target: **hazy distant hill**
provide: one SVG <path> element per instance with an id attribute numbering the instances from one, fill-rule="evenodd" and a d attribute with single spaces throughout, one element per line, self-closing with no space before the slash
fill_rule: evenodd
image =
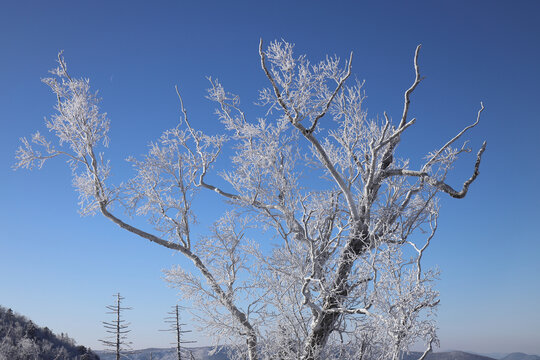
<path id="1" fill-rule="evenodd" d="M 501 359 L 502 360 L 540 360 L 540 356 L 536 355 L 528 355 L 523 353 L 515 352 L 517 353 L 513 353 L 509 354 Z"/>
<path id="2" fill-rule="evenodd" d="M 150 348 L 146 349 L 131 351 L 128 356 L 130 360 L 150 360 L 150 353 L 152 356 L 152 360 L 176 360 L 176 348 L 170 348 L 162 349 L 158 348 Z M 225 348 L 219 351 L 214 354 L 210 354 L 212 347 L 197 347 L 189 349 L 196 360 L 228 360 Z M 104 351 L 95 351 L 100 356 L 101 360 L 115 360 L 115 355 Z M 186 356 L 182 358 L 188 359 L 190 358 Z"/>
<path id="3" fill-rule="evenodd" d="M 157 349 L 149 349 L 139 350 L 129 354 L 129 358 L 132 360 L 150 360 L 150 353 L 152 353 L 152 360 L 176 360 L 176 354 L 174 349 Z M 427 360 L 494 360 L 494 358 L 457 351 L 450 352 L 439 352 L 433 353 L 427 356 Z M 227 360 L 226 348 L 215 354 L 209 356 L 209 352 L 213 347 L 199 347 L 191 349 L 196 360 Z M 421 353 L 412 352 L 403 356 L 403 360 L 416 360 L 420 357 Z M 102 360 L 114 360 L 114 355 L 105 353 L 100 351 L 97 351 Z M 506 358 L 503 360 L 522 360 L 522 358 Z M 540 360 L 535 358 L 523 358 L 523 360 Z"/>
<path id="4" fill-rule="evenodd" d="M 138 350 L 129 354 L 129 360 L 149 360 L 152 352 L 152 360 L 176 360 L 176 353 L 174 348 L 164 349 L 151 348 L 149 349 Z M 426 360 L 494 360 L 494 358 L 486 356 L 457 351 L 449 352 L 437 352 L 429 354 Z M 225 348 L 215 354 L 209 354 L 213 347 L 198 347 L 190 349 L 196 360 L 228 360 Z M 500 360 L 540 360 L 540 356 L 534 355 L 529 355 L 522 353 L 511 353 Z M 415 351 L 405 355 L 402 360 L 417 360 L 422 354 Z M 100 356 L 102 360 L 115 360 L 114 354 L 108 354 L 101 351 L 96 351 Z"/>
<path id="5" fill-rule="evenodd" d="M 438 352 L 430 353 L 426 358 L 426 360 L 494 360 L 493 358 L 474 354 L 458 351 L 452 351 L 450 352 Z M 410 353 L 404 356 L 403 360 L 417 360 L 421 355 L 421 353 L 417 353 L 413 352 L 415 353 Z"/>
<path id="6" fill-rule="evenodd" d="M 11 310 L 0 306 L 0 360 L 22 360 L 31 359 L 48 360 L 52 359 L 73 360 L 100 360 L 99 356 L 83 346 L 79 346 L 75 345 L 75 341 L 67 336 L 67 334 L 55 335 L 48 327 L 43 328 L 36 325 L 30 320 L 23 316 L 15 313 Z"/>

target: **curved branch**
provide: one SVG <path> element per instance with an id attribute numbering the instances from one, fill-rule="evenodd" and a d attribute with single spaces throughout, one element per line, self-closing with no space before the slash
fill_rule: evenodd
<path id="1" fill-rule="evenodd" d="M 184 246 L 161 238 L 132 226 L 118 218 L 108 211 L 106 202 L 103 201 L 99 203 L 100 210 L 104 216 L 122 228 L 132 233 L 148 240 L 155 243 L 170 249 L 179 251 L 183 252 L 187 250 Z"/>
<path id="2" fill-rule="evenodd" d="M 430 160 L 423 166 L 422 171 L 426 171 L 430 165 L 432 165 L 436 160 L 441 153 L 453 143 L 461 137 L 465 132 L 474 127 L 479 123 L 480 117 L 484 109 L 484 105 L 481 101 L 481 107 L 478 112 L 476 121 L 472 124 L 466 127 L 450 140 L 436 152 Z M 485 146 L 485 142 L 483 146 L 484 148 Z"/>
<path id="3" fill-rule="evenodd" d="M 410 102 L 410 96 L 420 82 L 423 78 L 420 77 L 420 72 L 418 64 L 418 60 L 419 52 L 421 48 L 421 44 L 419 44 L 416 49 L 414 57 L 415 76 L 415 80 L 409 89 L 405 92 L 404 97 L 404 106 L 403 111 L 402 118 L 400 122 L 399 127 L 400 128 L 405 125 L 409 108 Z"/>
<path id="4" fill-rule="evenodd" d="M 100 202 L 100 207 L 102 214 L 122 228 L 134 234 L 170 249 L 177 250 L 189 258 L 200 271 L 208 282 L 213 291 L 216 293 L 221 303 L 230 311 L 233 316 L 248 332 L 248 344 L 250 348 L 250 359 L 256 359 L 256 355 L 254 351 L 256 347 L 257 339 L 255 330 L 243 312 L 233 303 L 231 298 L 223 290 L 219 285 L 212 274 L 198 256 L 182 245 L 169 241 L 160 238 L 130 225 L 115 216 L 107 210 L 105 202 Z"/>
<path id="5" fill-rule="evenodd" d="M 418 360 L 422 360 L 426 359 L 426 356 L 430 353 L 431 353 L 433 348 L 433 344 L 436 340 L 433 335 L 430 338 L 427 349 L 424 352 Z"/>
<path id="6" fill-rule="evenodd" d="M 420 76 L 420 72 L 418 64 L 418 59 L 419 53 L 421 46 L 421 44 L 417 46 L 414 57 L 415 79 L 413 83 L 409 89 L 407 89 L 404 95 L 404 105 L 402 117 L 398 127 L 398 131 L 402 130 L 407 124 L 407 118 L 410 102 L 410 96 L 422 79 Z M 381 168 L 385 171 L 393 161 L 393 153 L 397 145 L 400 141 L 400 135 L 394 137 L 385 153 L 384 152 Z"/>
<path id="7" fill-rule="evenodd" d="M 484 142 L 477 155 L 477 159 L 475 165 L 473 173 L 469 179 L 465 181 L 460 191 L 457 191 L 447 184 L 442 181 L 437 181 L 429 176 L 427 179 L 428 183 L 436 187 L 440 190 L 450 195 L 451 197 L 460 199 L 465 197 L 468 191 L 469 187 L 479 174 L 479 168 L 481 161 L 482 155 L 486 148 L 487 143 Z"/>
<path id="8" fill-rule="evenodd" d="M 432 177 L 425 171 L 418 171 L 403 169 L 391 169 L 384 172 L 383 178 L 394 176 L 408 176 L 419 177 L 421 178 L 431 185 L 455 198 L 464 198 L 468 191 L 470 185 L 475 181 L 479 174 L 479 168 L 482 156 L 488 143 L 485 140 L 478 152 L 473 172 L 470 178 L 465 181 L 460 191 L 456 190 L 444 182 L 445 181 L 438 180 Z"/>

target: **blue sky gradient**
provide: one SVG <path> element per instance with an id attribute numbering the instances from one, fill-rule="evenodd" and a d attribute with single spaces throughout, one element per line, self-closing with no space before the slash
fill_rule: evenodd
<path id="1" fill-rule="evenodd" d="M 471 146 L 476 150 L 485 139 L 488 143 L 479 178 L 463 201 L 443 198 L 438 234 L 426 258 L 429 265 L 441 268 L 439 321 L 441 348 L 486 352 L 523 352 L 540 354 L 540 237 L 535 223 L 539 220 L 539 148 L 540 120 L 537 105 L 540 98 L 540 1 L 378 1 L 278 1 L 267 2 L 251 1 L 160 1 L 152 3 L 140 1 L 5 1 L 0 12 L 0 185 L 1 210 L 0 223 L 0 303 L 57 332 L 66 332 L 81 344 L 100 349 L 98 339 L 104 336 L 101 320 L 106 320 L 105 306 L 113 301 L 112 294 L 120 292 L 134 309 L 125 315 L 131 320 L 134 348 L 167 346 L 173 339 L 156 330 L 165 328 L 162 319 L 177 300 L 176 292 L 161 279 L 163 270 L 184 260 L 165 249 L 129 235 L 101 216 L 81 218 L 78 214 L 77 197 L 71 186 L 71 172 L 62 160 L 50 161 L 41 171 L 12 170 L 18 139 L 39 130 L 46 132 L 42 119 L 54 112 L 55 97 L 40 80 L 55 66 L 57 52 L 63 49 L 72 76 L 90 78 L 92 87 L 103 97 L 102 108 L 111 120 L 109 156 L 116 181 L 126 180 L 132 173 L 124 158 L 145 154 L 147 144 L 160 136 L 161 132 L 176 125 L 180 115 L 174 85 L 179 85 L 192 121 L 203 131 L 218 132 L 212 103 L 204 98 L 208 76 L 218 77 L 229 91 L 237 93 L 251 112 L 259 88 L 269 85 L 259 66 L 258 43 L 260 36 L 268 42 L 280 38 L 296 44 L 295 51 L 316 60 L 333 53 L 343 58 L 354 51 L 353 74 L 366 82 L 367 105 L 371 118 L 386 111 L 396 119 L 401 115 L 403 91 L 413 82 L 412 58 L 416 44 L 423 43 L 419 63 L 425 79 L 412 96 L 411 115 L 419 120 L 400 146 L 400 153 L 414 161 L 437 147 L 474 120 L 481 100 L 486 107 L 481 124 L 470 133 Z M 200 205 L 201 233 L 220 214 L 220 200 L 208 195 L 211 208 Z M 457 185 L 469 176 L 474 158 L 471 154 L 458 162 L 453 179 Z M 203 346 L 209 341 L 193 333 Z"/>

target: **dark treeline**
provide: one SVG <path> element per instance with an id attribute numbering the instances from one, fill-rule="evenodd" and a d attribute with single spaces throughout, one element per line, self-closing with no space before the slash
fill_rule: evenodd
<path id="1" fill-rule="evenodd" d="M 99 360 L 99 357 L 88 348 L 81 345 L 77 346 L 74 340 L 68 337 L 67 334 L 56 335 L 47 327 L 42 328 L 36 325 L 30 320 L 23 316 L 15 313 L 11 310 L 0 306 L 0 360 L 39 360 L 43 359 L 81 360 Z"/>

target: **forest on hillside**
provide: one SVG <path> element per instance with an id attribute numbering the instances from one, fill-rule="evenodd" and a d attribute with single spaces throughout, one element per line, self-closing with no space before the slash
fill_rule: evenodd
<path id="1" fill-rule="evenodd" d="M 1 306 L 0 307 L 0 360 L 32 360 L 43 359 L 96 360 L 101 359 L 92 350 L 81 345 L 76 345 L 75 341 L 63 333 L 59 336 L 55 334 L 47 327 L 39 327 L 27 318 Z"/>

